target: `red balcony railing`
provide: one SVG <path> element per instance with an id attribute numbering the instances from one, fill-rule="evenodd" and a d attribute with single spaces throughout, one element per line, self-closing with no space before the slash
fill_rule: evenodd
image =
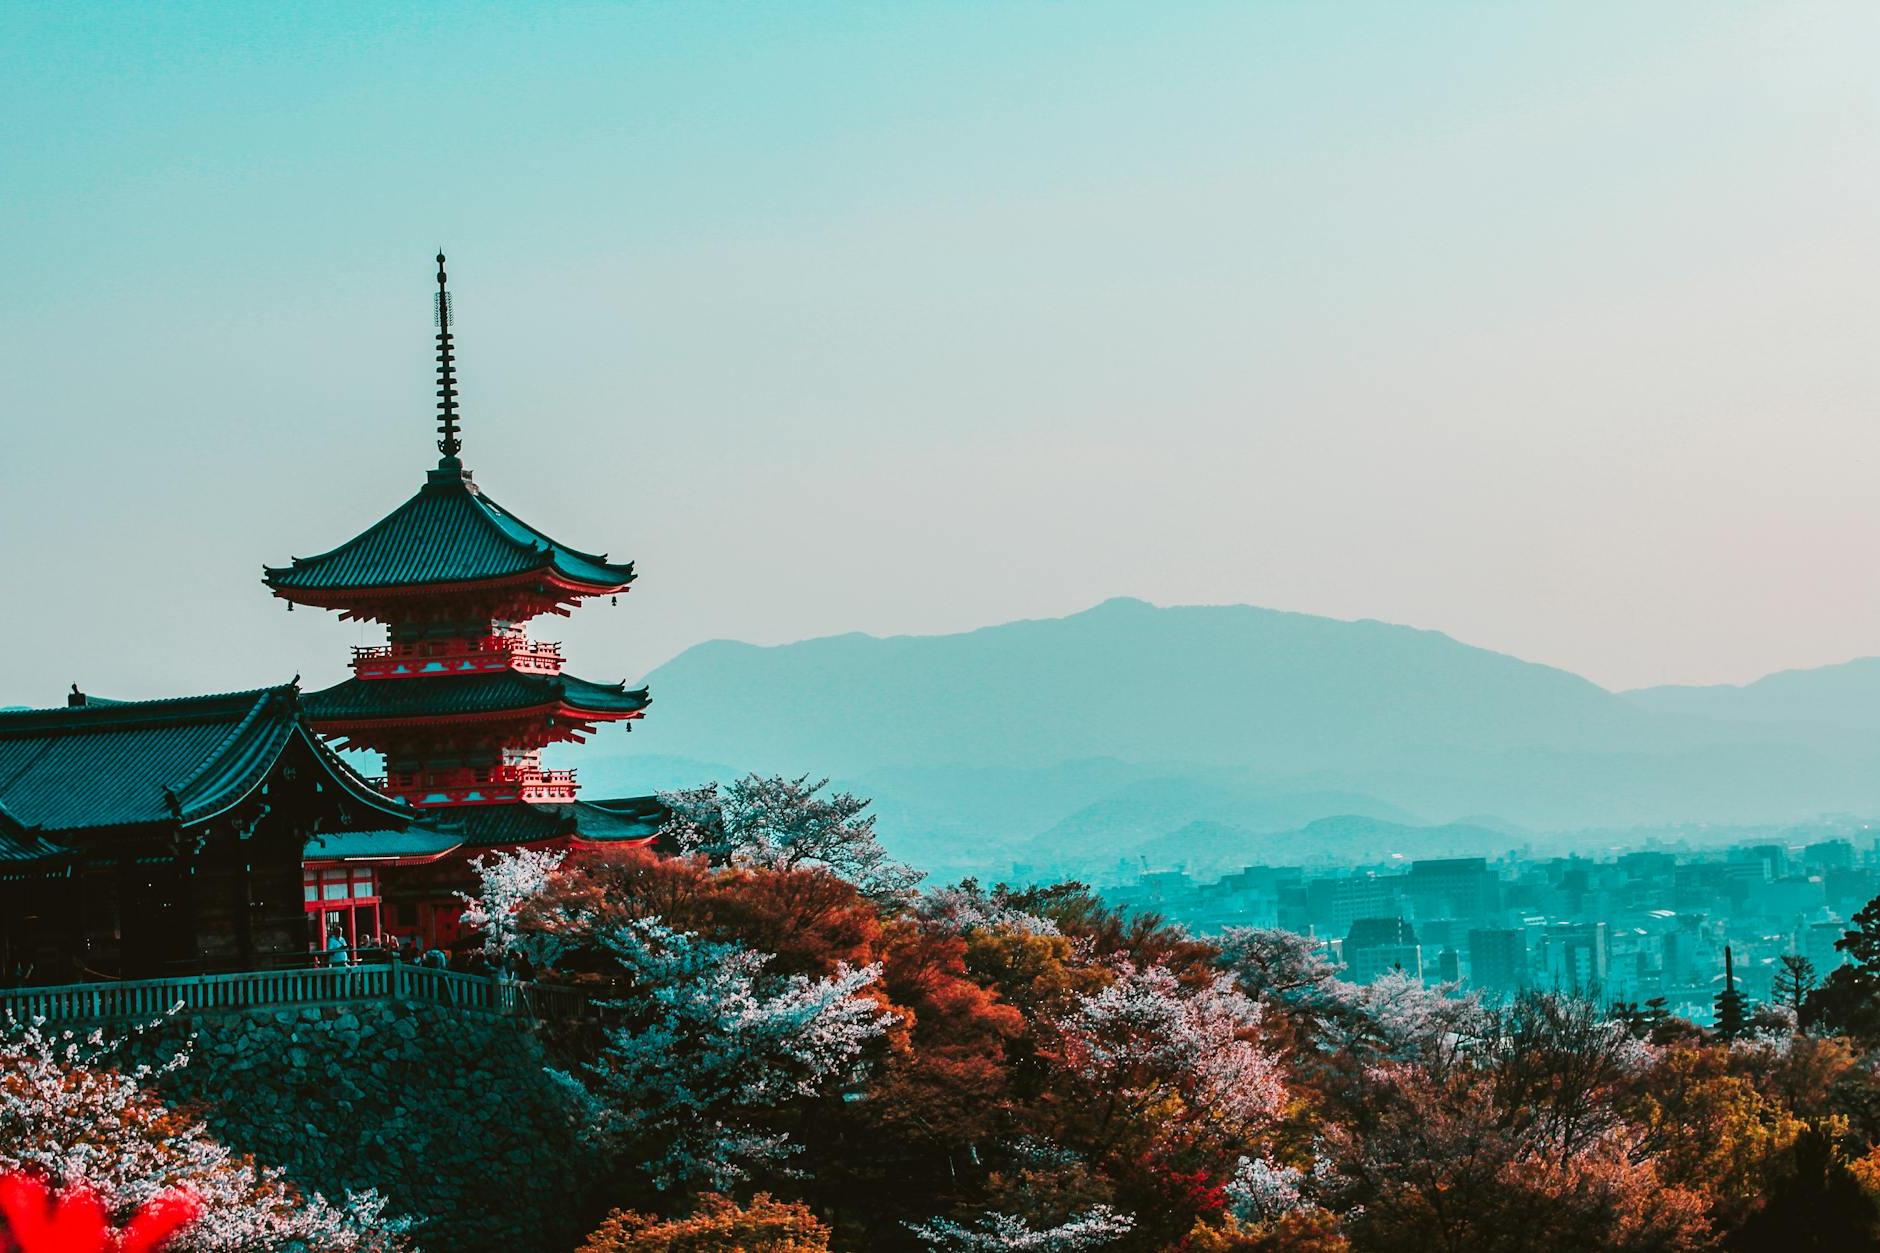
<path id="1" fill-rule="evenodd" d="M 395 773 L 376 781 L 384 792 L 414 805 L 433 807 L 515 802 L 554 803 L 574 801 L 576 793 L 576 776 L 574 770 L 546 770 L 529 766 L 502 765 L 484 768 L 459 768 L 436 771 Z"/>
<path id="2" fill-rule="evenodd" d="M 486 637 L 417 641 L 353 648 L 353 665 L 356 677 L 363 679 L 422 677 L 507 670 L 539 674 L 559 674 L 563 661 L 559 643 L 533 641 L 521 636 L 490 636 Z"/>

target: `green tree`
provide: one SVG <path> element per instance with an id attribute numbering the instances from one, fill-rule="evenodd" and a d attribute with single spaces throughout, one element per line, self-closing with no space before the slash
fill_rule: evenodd
<path id="1" fill-rule="evenodd" d="M 1880 979 L 1880 897 L 1876 897 L 1853 916 L 1851 927 L 1836 944 L 1836 949 L 1849 955 L 1853 965 L 1863 974 Z"/>
<path id="2" fill-rule="evenodd" d="M 1779 966 L 1773 985 L 1773 998 L 1776 1003 L 1793 1011 L 1798 1031 L 1806 1031 L 1809 1024 L 1807 1011 L 1809 995 L 1818 984 L 1814 964 L 1807 957 L 1796 954 L 1783 954 L 1779 960 Z"/>
<path id="3" fill-rule="evenodd" d="M 1836 949 L 1848 955 L 1850 962 L 1831 971 L 1804 1001 L 1809 1023 L 1824 1029 L 1869 1041 L 1880 1040 L 1880 897 L 1876 897 L 1854 915 L 1851 927 L 1836 944 Z"/>

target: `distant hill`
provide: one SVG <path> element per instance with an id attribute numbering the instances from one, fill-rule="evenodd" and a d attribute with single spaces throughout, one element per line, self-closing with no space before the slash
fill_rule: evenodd
<path id="1" fill-rule="evenodd" d="M 1236 786 L 1222 780 L 1163 775 L 1126 785 L 1060 819 L 1032 840 L 1037 860 L 1090 869 L 1121 860 L 1136 862 L 1147 856 L 1154 865 L 1205 860 L 1191 840 L 1181 848 L 1166 844 L 1174 832 L 1202 829 L 1260 835 L 1279 832 L 1329 814 L 1351 813 L 1382 822 L 1414 822 L 1416 817 L 1383 801 L 1353 793 L 1264 791 L 1252 785 Z"/>
<path id="2" fill-rule="evenodd" d="M 1733 721 L 1810 724 L 1835 728 L 1880 731 L 1880 658 L 1868 657 L 1825 667 L 1778 672 L 1744 686 L 1660 686 L 1625 692 L 1624 697 L 1639 707 L 1651 711 Z"/>
<path id="3" fill-rule="evenodd" d="M 1064 618 L 1016 622 L 953 635 L 879 638 L 854 633 L 770 648 L 719 640 L 694 647 L 649 675 L 656 703 L 630 742 L 607 737 L 579 757 L 584 785 L 597 795 L 751 770 L 825 775 L 876 799 L 884 833 L 901 854 L 943 873 L 1121 857 L 1198 821 L 1257 833 L 1299 830 L 1334 815 L 1439 827 L 1481 813 L 1537 830 L 1677 822 L 1781 823 L 1828 811 L 1880 813 L 1880 702 L 1843 697 L 1838 720 L 1734 711 L 1717 689 L 1657 689 L 1620 696 L 1567 672 L 1463 644 L 1439 632 L 1238 606 L 1160 608 L 1121 598 Z M 1773 703 L 1776 709 L 1827 707 L 1827 698 Z M 1880 696 L 1879 661 L 1861 673 Z"/>
<path id="4" fill-rule="evenodd" d="M 649 751 L 744 761 L 767 768 L 855 772 L 894 766 L 1034 767 L 1081 759 L 1256 765 L 1268 771 L 1306 770 L 1401 751 L 1409 745 L 1506 749 L 1533 746 L 1602 749 L 1649 740 L 1650 715 L 1576 675 L 1459 643 L 1439 633 L 1369 621 L 1348 622 L 1244 606 L 1157 608 L 1138 600 L 1115 599 L 1066 618 L 1017 622 L 954 635 L 878 638 L 854 633 L 770 648 L 718 640 L 691 648 L 650 676 L 658 705 L 644 727 Z"/>
<path id="5" fill-rule="evenodd" d="M 1202 878 L 1251 864 L 1292 865 L 1332 862 L 1380 862 L 1466 856 L 1495 856 L 1526 845 L 1525 838 L 1492 828 L 1458 823 L 1429 826 L 1391 822 L 1364 815 L 1336 815 L 1316 819 L 1290 830 L 1260 833 L 1207 822 L 1192 823 L 1136 849 L 1138 863 L 1150 869 L 1183 869 Z"/>

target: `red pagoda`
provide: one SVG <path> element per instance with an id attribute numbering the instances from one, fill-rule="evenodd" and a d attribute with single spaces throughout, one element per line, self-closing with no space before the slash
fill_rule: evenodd
<path id="1" fill-rule="evenodd" d="M 385 644 L 353 649 L 352 678 L 303 698 L 308 719 L 337 746 L 373 749 L 384 757 L 383 792 L 427 812 L 427 825 L 462 839 L 461 853 L 387 888 L 388 927 L 439 945 L 454 940 L 457 909 L 453 892 L 467 876 L 463 859 L 493 847 L 569 846 L 585 842 L 650 841 L 664 812 L 654 797 L 581 802 L 573 771 L 544 769 L 539 754 L 550 743 L 581 741 L 601 723 L 639 719 L 650 702 L 646 690 L 580 679 L 564 671 L 560 645 L 531 639 L 525 626 L 545 613 L 565 616 L 584 600 L 628 591 L 634 566 L 564 545 L 524 522 L 486 495 L 463 466 L 445 258 L 439 253 L 436 297 L 439 461 L 415 495 L 371 528 L 330 551 L 264 571 L 264 580 L 278 598 L 386 625 Z"/>

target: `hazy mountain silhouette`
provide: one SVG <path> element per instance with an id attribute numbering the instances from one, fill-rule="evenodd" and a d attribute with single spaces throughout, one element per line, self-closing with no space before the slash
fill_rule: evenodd
<path id="1" fill-rule="evenodd" d="M 656 703 L 627 750 L 611 756 L 606 740 L 581 756 L 583 784 L 597 793 L 724 774 L 727 770 L 824 774 L 877 799 L 884 831 L 904 855 L 938 870 L 1004 871 L 1006 862 L 1121 855 L 1201 821 L 1257 833 L 1295 830 L 1332 815 L 1440 825 L 1482 813 L 1538 830 L 1688 821 L 1782 823 L 1827 811 L 1880 812 L 1880 700 L 1859 696 L 1790 697 L 1774 675 L 1768 705 L 1732 706 L 1759 689 L 1658 689 L 1619 696 L 1571 673 L 1463 644 L 1438 632 L 1239 606 L 1161 608 L 1121 598 L 1061 619 L 1022 621 L 953 635 L 879 638 L 855 633 L 769 648 L 719 640 L 694 647 L 649 675 Z M 1838 666 L 1880 696 L 1880 662 Z M 1837 718 L 1772 716 L 1762 709 L 1840 709 Z"/>
<path id="2" fill-rule="evenodd" d="M 1492 856 L 1523 847 L 1527 840 L 1502 830 L 1462 823 L 1429 826 L 1390 822 L 1372 816 L 1341 814 L 1314 820 L 1284 831 L 1256 831 L 1215 822 L 1197 821 L 1138 846 L 1132 853 L 1138 864 L 1151 869 L 1180 868 L 1204 878 L 1250 864 L 1293 865 L 1320 862 L 1378 862 L 1464 856 Z"/>
<path id="3" fill-rule="evenodd" d="M 1880 732 L 1880 658 L 1868 657 L 1826 667 L 1781 671 L 1746 685 L 1660 686 L 1623 693 L 1634 704 L 1652 711 L 1734 721 L 1813 724 L 1824 727 Z"/>
<path id="4" fill-rule="evenodd" d="M 1016 622 L 955 635 L 878 638 L 853 633 L 771 648 L 718 640 L 693 647 L 654 673 L 660 710 L 644 727 L 654 751 L 848 773 L 891 766 L 961 765 L 1031 768 L 1084 758 L 1252 765 L 1271 771 L 1314 769 L 1417 744 L 1505 749 L 1526 746 L 1600 748 L 1647 738 L 1648 715 L 1577 675 L 1460 644 L 1445 635 L 1372 621 L 1347 622 L 1245 606 L 1160 608 L 1119 598 L 1066 618 Z"/>

